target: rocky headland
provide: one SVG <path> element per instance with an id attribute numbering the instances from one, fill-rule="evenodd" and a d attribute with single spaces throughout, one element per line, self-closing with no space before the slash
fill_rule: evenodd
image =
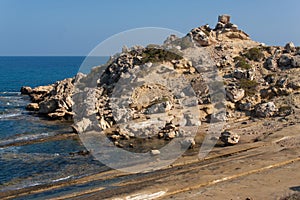
<path id="1" fill-rule="evenodd" d="M 284 47 L 270 46 L 251 40 L 248 34 L 239 29 L 237 25 L 230 22 L 230 15 L 220 15 L 217 24 L 213 29 L 207 25 L 192 29 L 184 38 L 178 38 L 174 35 L 169 36 L 162 46 L 152 45 L 145 47 L 124 48 L 122 53 L 113 56 L 105 66 L 106 70 L 103 75 L 96 72 L 101 67 L 94 67 L 89 75 L 79 74 L 75 77 L 66 79 L 47 86 L 42 86 L 34 88 L 26 87 L 21 87 L 21 93 L 30 96 L 32 103 L 28 104 L 27 109 L 53 120 L 73 120 L 74 113 L 72 109 L 74 103 L 73 99 L 75 80 L 94 80 L 97 84 L 97 95 L 94 108 L 90 112 L 96 113 L 101 129 L 108 130 L 107 134 L 119 146 L 124 146 L 123 141 L 136 137 L 129 130 L 115 125 L 117 120 L 113 117 L 121 118 L 125 116 L 120 113 L 113 115 L 110 102 L 113 89 L 121 77 L 125 76 L 128 72 L 141 67 L 150 68 L 155 63 L 159 63 L 183 75 L 189 82 L 196 95 L 199 112 L 199 119 L 193 119 L 193 124 L 198 125 L 202 122 L 209 122 L 211 116 L 214 112 L 215 107 L 210 100 L 209 88 L 203 77 L 202 71 L 193 66 L 193 62 L 184 57 L 190 51 L 205 51 L 210 53 L 211 58 L 216 66 L 223 82 L 226 93 L 226 121 L 237 121 L 244 118 L 259 120 L 263 118 L 281 117 L 282 120 L 292 120 L 295 109 L 299 109 L 300 93 L 299 71 L 300 67 L 300 49 L 291 42 Z M 157 85 L 146 84 L 132 92 L 131 99 L 130 111 L 133 118 L 150 122 L 149 114 L 160 113 L 167 113 L 171 116 L 165 120 L 165 126 L 157 130 L 151 129 L 149 133 L 145 128 L 144 136 L 161 138 L 167 140 L 172 139 L 179 135 L 176 122 L 176 112 L 172 114 L 176 106 L 176 97 L 169 91 Z M 225 129 L 220 139 L 227 144 L 234 144 L 238 143 L 240 136 Z M 75 131 L 82 130 L 83 124 L 78 123 L 73 126 Z M 192 147 L 196 142 L 190 139 Z M 125 144 L 132 146 L 130 142 Z"/>

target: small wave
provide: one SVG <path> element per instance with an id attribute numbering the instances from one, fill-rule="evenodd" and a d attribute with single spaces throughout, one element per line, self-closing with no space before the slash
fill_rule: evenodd
<path id="1" fill-rule="evenodd" d="M 1 97 L 6 96 L 17 96 L 21 97 L 21 93 L 19 92 L 0 92 L 0 96 L 3 96 Z"/>
<path id="2" fill-rule="evenodd" d="M 28 187 L 32 187 L 40 185 L 42 185 L 42 183 L 38 182 L 34 182 L 36 183 L 32 183 L 25 186 Z M 21 187 L 20 189 L 22 189 Z"/>
<path id="3" fill-rule="evenodd" d="M 74 176 L 69 176 L 61 178 L 53 180 L 51 181 L 54 182 L 52 183 L 57 182 L 69 179 L 73 177 Z"/>
<path id="4" fill-rule="evenodd" d="M 9 114 L 2 114 L 0 115 L 0 119 L 4 119 L 16 117 L 22 115 L 22 113 L 13 113 Z"/>
<path id="5" fill-rule="evenodd" d="M 28 134 L 22 135 L 18 137 L 8 139 L 4 140 L 0 140 L 0 147 L 6 146 L 18 143 L 30 141 L 46 138 L 50 136 L 54 136 L 56 134 L 54 133 L 41 133 L 37 134 Z"/>
<path id="6" fill-rule="evenodd" d="M 4 105 L 9 105 L 7 104 L 16 105 L 26 105 L 29 101 L 20 96 L 0 96 L 0 103 Z"/>
<path id="7" fill-rule="evenodd" d="M 18 190 L 26 188 L 38 186 L 47 184 L 54 183 L 61 181 L 67 180 L 73 177 L 72 175 L 69 176 L 52 180 L 46 179 L 44 180 L 28 181 L 25 180 L 19 184 L 9 186 L 4 188 L 0 188 L 0 192 L 16 190 Z"/>
<path id="8" fill-rule="evenodd" d="M 0 96 L 1 99 L 16 100 L 18 100 L 22 99 L 22 96 Z"/>

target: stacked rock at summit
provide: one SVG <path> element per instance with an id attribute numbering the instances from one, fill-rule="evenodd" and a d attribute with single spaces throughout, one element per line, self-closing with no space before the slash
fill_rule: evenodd
<path id="1" fill-rule="evenodd" d="M 213 29 L 209 27 L 209 25 L 200 26 L 200 27 L 192 29 L 187 35 L 194 39 L 200 46 L 209 46 L 217 43 L 224 40 L 231 40 L 235 39 L 244 40 L 250 40 L 249 35 L 248 35 L 244 32 L 238 29 L 238 26 L 230 22 L 230 16 L 228 15 L 222 15 L 218 17 L 218 22 L 215 28 Z"/>

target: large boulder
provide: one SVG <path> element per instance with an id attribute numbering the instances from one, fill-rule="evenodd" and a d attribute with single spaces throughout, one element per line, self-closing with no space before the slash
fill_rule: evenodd
<path id="1" fill-rule="evenodd" d="M 226 90 L 226 94 L 227 96 L 230 100 L 231 101 L 234 103 L 235 103 L 243 99 L 245 95 L 245 90 L 243 89 L 239 89 L 235 87 L 230 87 L 232 88 L 227 88 Z"/>
<path id="2" fill-rule="evenodd" d="M 295 68 L 299 68 L 300 66 L 300 55 L 297 55 L 291 58 L 291 66 Z"/>
<path id="3" fill-rule="evenodd" d="M 278 65 L 281 67 L 287 67 L 291 65 L 291 56 L 287 54 L 283 54 L 283 56 L 282 54 L 278 61 Z"/>
<path id="4" fill-rule="evenodd" d="M 289 53 L 294 52 L 296 50 L 295 46 L 293 42 L 290 42 L 285 45 L 285 50 Z"/>
<path id="5" fill-rule="evenodd" d="M 254 79 L 254 72 L 251 68 L 251 70 L 241 69 L 235 69 L 233 74 L 234 78 L 241 79 L 255 80 Z"/>
<path id="6" fill-rule="evenodd" d="M 230 15 L 223 14 L 225 15 L 220 15 L 218 18 L 218 22 L 225 24 L 231 23 L 230 22 L 230 17 L 231 19 Z"/>
<path id="7" fill-rule="evenodd" d="M 32 88 L 28 86 L 25 86 L 21 87 L 20 91 L 22 95 L 28 95 L 32 92 Z"/>
<path id="8" fill-rule="evenodd" d="M 33 111 L 38 111 L 39 109 L 39 104 L 37 103 L 31 103 L 26 106 L 26 110 Z"/>
<path id="9" fill-rule="evenodd" d="M 257 117 L 259 117 L 263 118 L 270 117 L 274 116 L 278 111 L 278 110 L 275 104 L 273 103 L 275 102 L 267 102 L 269 103 L 265 103 L 258 105 L 255 111 Z"/>
<path id="10" fill-rule="evenodd" d="M 273 56 L 272 56 L 268 58 L 267 59 L 265 63 L 266 70 L 267 69 L 272 71 L 276 71 L 278 67 L 277 61 L 275 57 Z"/>
<path id="11" fill-rule="evenodd" d="M 210 46 L 214 42 L 211 36 L 210 37 L 210 32 L 203 27 L 200 27 L 192 29 L 188 35 L 189 36 L 201 46 Z"/>
<path id="12" fill-rule="evenodd" d="M 48 114 L 54 112 L 57 108 L 57 100 L 53 99 L 50 99 L 46 101 L 42 101 L 39 105 L 39 113 L 42 114 Z"/>
<path id="13" fill-rule="evenodd" d="M 229 131 L 225 131 L 221 133 L 221 135 L 220 140 L 226 145 L 234 145 L 238 144 L 239 140 L 240 140 L 240 136 L 237 134 Z"/>

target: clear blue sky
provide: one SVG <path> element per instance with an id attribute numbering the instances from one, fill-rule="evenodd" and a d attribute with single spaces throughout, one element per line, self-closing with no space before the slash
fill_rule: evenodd
<path id="1" fill-rule="evenodd" d="M 217 16 L 224 13 L 232 15 L 232 22 L 251 35 L 252 39 L 272 45 L 283 45 L 292 40 L 296 45 L 300 46 L 300 28 L 299 24 L 300 14 L 300 0 L 294 0 L 206 0 L 118 0 L 25 0 L 0 0 L 0 55 L 87 55 L 97 44 L 110 36 L 129 29 L 141 27 L 160 27 L 173 29 L 181 32 L 186 33 L 193 28 L 207 23 L 214 27 L 217 21 Z"/>

